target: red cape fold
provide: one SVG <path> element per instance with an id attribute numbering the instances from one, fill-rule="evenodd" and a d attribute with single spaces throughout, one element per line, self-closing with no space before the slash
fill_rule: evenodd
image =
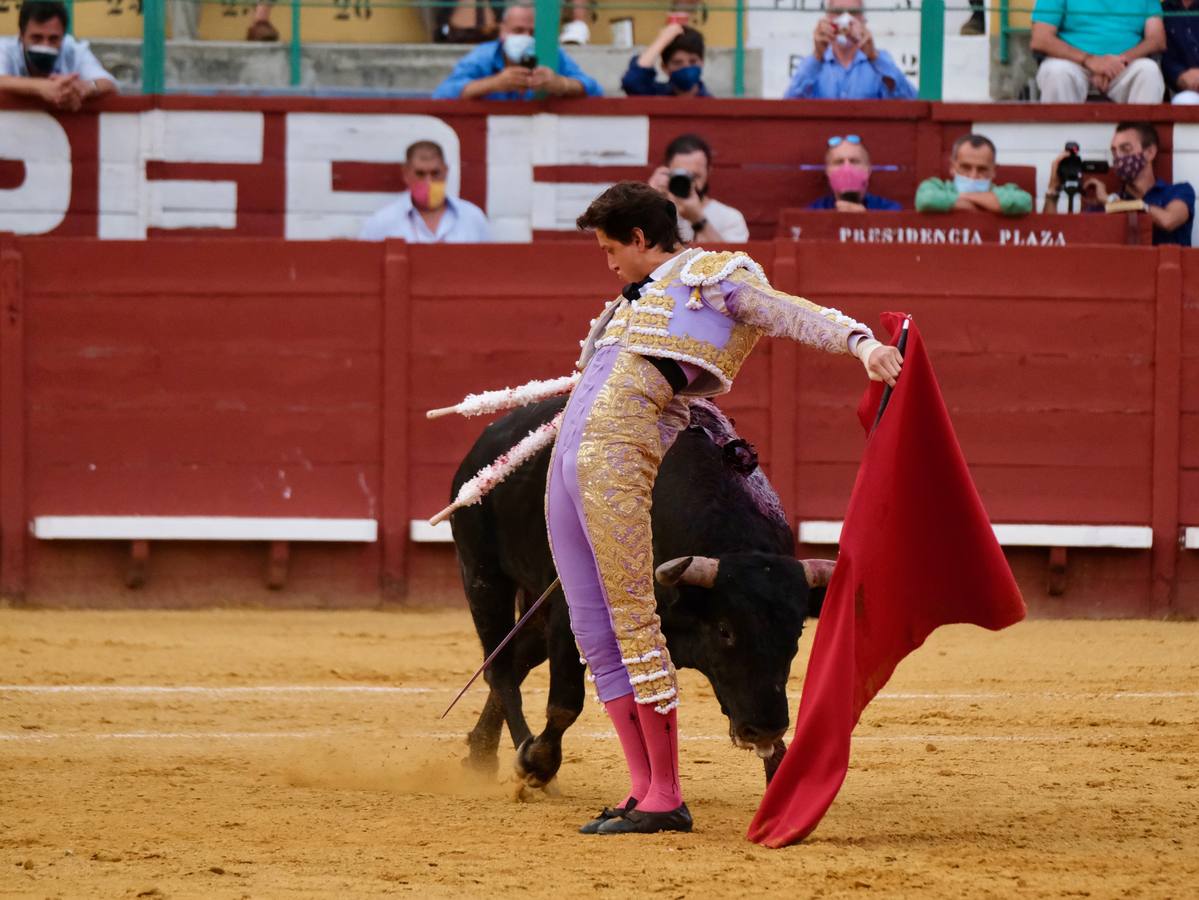
<path id="1" fill-rule="evenodd" d="M 803 840 L 815 829 L 839 790 L 848 769 L 851 734 L 864 708 L 888 680 L 898 663 L 940 625 L 967 622 L 997 631 L 1023 619 L 1025 604 L 990 524 L 962 454 L 919 331 L 912 322 L 902 372 L 879 426 L 868 438 L 843 525 L 838 559 L 824 602 L 806 674 L 793 740 L 748 829 L 748 840 L 777 848 Z M 869 387 L 857 412 L 864 428 L 871 428 L 883 392 L 881 383 Z M 897 337 L 906 315 L 886 313 L 883 325 Z"/>

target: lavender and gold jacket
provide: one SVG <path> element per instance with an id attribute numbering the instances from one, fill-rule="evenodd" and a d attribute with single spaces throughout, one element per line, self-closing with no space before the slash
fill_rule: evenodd
<path id="1" fill-rule="evenodd" d="M 773 289 L 760 266 L 744 252 L 714 252 L 698 249 L 681 254 L 678 263 L 661 279 L 643 287 L 640 299 L 632 302 L 623 297 L 611 301 L 592 325 L 576 367 L 582 372 L 598 348 L 615 344 L 637 355 L 668 358 L 695 366 L 701 373 L 679 394 L 710 397 L 729 391 L 741 367 L 762 335 L 786 337 L 831 353 L 849 353 L 848 342 L 854 333 L 872 337 L 871 329 L 838 311 Z"/>

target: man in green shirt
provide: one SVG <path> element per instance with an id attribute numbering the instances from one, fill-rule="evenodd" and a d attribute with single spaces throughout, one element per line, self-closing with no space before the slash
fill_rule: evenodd
<path id="1" fill-rule="evenodd" d="M 997 186 L 992 183 L 996 172 L 996 150 L 994 144 L 982 134 L 968 134 L 957 139 L 952 148 L 950 162 L 951 180 L 927 179 L 919 185 L 915 198 L 915 209 L 920 212 L 982 211 L 1011 216 L 1025 215 L 1032 211 L 1032 196 L 1014 184 Z"/>
<path id="2" fill-rule="evenodd" d="M 1032 17 L 1031 50 L 1045 55 L 1036 75 L 1042 103 L 1083 103 L 1090 91 L 1102 94 L 1117 103 L 1162 103 L 1164 93 L 1164 81 L 1159 65 L 1149 56 L 1165 51 L 1166 41 L 1160 0 L 1037 0 Z"/>

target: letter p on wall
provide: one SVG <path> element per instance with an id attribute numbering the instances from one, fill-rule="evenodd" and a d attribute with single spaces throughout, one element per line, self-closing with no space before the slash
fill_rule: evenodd
<path id="1" fill-rule="evenodd" d="M 0 161 L 15 161 L 24 174 L 17 186 L 0 189 L 0 230 L 21 234 L 40 234 L 54 230 L 62 223 L 70 207 L 72 176 L 71 147 L 67 134 L 59 123 L 49 113 L 34 111 L 0 111 Z"/>

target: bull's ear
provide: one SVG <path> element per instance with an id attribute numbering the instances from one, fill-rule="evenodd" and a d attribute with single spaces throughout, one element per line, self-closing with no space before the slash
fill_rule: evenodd
<path id="1" fill-rule="evenodd" d="M 714 586 L 719 566 L 719 560 L 708 557 L 696 556 L 688 556 L 673 559 L 658 566 L 655 572 L 655 578 L 661 585 L 674 586 L 685 584 L 708 588 Z"/>

